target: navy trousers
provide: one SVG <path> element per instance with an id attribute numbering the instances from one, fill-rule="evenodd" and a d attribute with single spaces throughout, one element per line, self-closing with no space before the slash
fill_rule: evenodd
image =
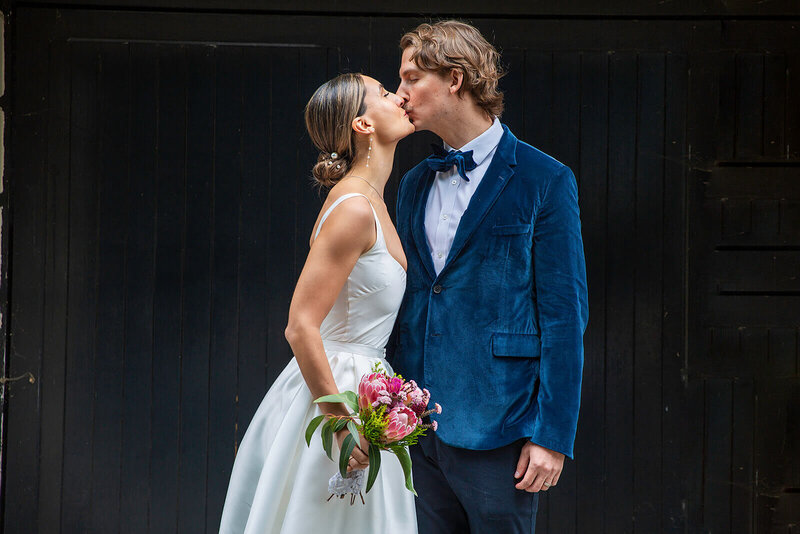
<path id="1" fill-rule="evenodd" d="M 469 450 L 449 446 L 440 441 L 430 430 L 411 450 L 414 485 L 417 492 L 416 507 L 419 534 L 534 534 L 536 515 L 538 507 L 538 493 L 531 493 L 516 489 L 514 474 L 521 449 L 526 440 L 519 440 L 501 448 L 490 450 Z"/>

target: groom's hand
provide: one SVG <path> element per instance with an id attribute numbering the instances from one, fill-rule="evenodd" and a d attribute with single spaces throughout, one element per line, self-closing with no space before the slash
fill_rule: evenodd
<path id="1" fill-rule="evenodd" d="M 523 478 L 514 486 L 518 489 L 530 492 L 537 492 L 541 490 L 547 490 L 551 487 L 556 485 L 562 471 L 565 458 L 564 454 L 554 451 L 528 441 L 523 447 L 516 467 L 515 478 Z M 550 486 L 545 485 L 546 481 Z"/>

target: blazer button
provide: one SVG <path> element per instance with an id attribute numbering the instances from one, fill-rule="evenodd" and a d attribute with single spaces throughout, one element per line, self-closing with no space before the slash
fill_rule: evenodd
<path id="1" fill-rule="evenodd" d="M 442 286 L 437 284 L 433 287 L 433 291 L 436 295 L 437 294 L 441 293 L 442 289 Z"/>

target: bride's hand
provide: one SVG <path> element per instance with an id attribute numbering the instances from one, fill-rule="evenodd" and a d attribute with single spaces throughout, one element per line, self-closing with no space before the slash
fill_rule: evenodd
<path id="1" fill-rule="evenodd" d="M 354 447 L 348 464 L 347 471 L 348 473 L 355 469 L 365 469 L 369 466 L 368 450 L 369 444 L 363 436 L 359 434 L 360 442 L 358 446 Z M 340 452 L 342 449 L 342 445 L 346 437 L 349 433 L 347 429 L 345 428 L 336 433 L 336 437 Z"/>

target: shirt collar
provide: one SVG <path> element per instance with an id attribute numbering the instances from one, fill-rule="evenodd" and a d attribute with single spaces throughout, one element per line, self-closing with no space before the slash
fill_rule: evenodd
<path id="1" fill-rule="evenodd" d="M 498 117 L 494 117 L 493 123 L 488 129 L 478 136 L 467 143 L 459 149 L 462 152 L 473 151 L 472 158 L 477 165 L 481 165 L 486 158 L 495 148 L 499 144 L 504 132 Z M 448 144 L 443 142 L 444 151 L 454 150 Z"/>

